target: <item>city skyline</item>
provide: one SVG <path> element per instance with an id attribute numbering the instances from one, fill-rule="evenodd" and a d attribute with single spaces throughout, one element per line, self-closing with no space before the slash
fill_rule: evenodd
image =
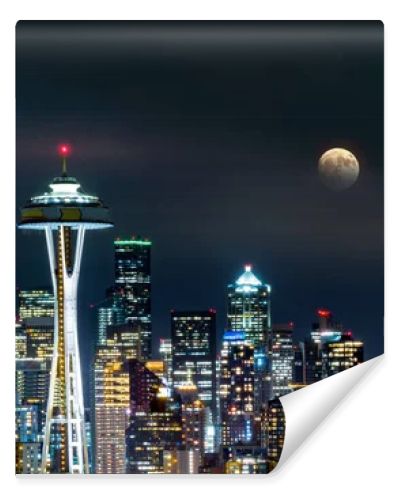
<path id="1" fill-rule="evenodd" d="M 16 327 L 17 469 L 36 471 L 40 457 L 43 471 L 114 473 L 267 473 L 277 465 L 286 427 L 278 398 L 383 353 L 383 27 L 377 22 L 23 22 L 17 24 L 16 64 L 17 74 L 17 207 L 21 230 L 16 237 L 17 323 Z M 113 225 L 115 230 L 85 237 L 85 251 L 81 259 L 84 231 Z M 50 271 L 43 242 L 24 229 L 45 229 Z M 51 191 L 40 194 L 47 181 Z M 45 444 L 42 458 L 39 451 L 41 439 Z M 80 268 L 79 296 L 76 277 Z M 52 284 L 54 308 L 50 308 Z"/>
<path id="2" fill-rule="evenodd" d="M 153 271 L 156 281 L 153 296 L 153 327 L 155 338 L 164 337 L 170 308 L 214 307 L 221 312 L 225 306 L 223 288 L 246 262 L 252 263 L 275 294 L 274 316 L 278 322 L 293 321 L 304 334 L 316 306 L 339 311 L 343 321 L 365 337 L 369 359 L 383 351 L 383 38 L 380 23 L 104 23 L 19 23 L 17 27 L 17 187 L 16 198 L 18 206 L 46 180 L 52 178 L 57 167 L 55 145 L 66 141 L 74 145 L 69 168 L 90 191 L 103 193 L 117 222 L 114 233 L 87 238 L 87 248 L 93 259 L 83 259 L 82 268 L 81 315 L 89 350 L 94 348 L 96 323 L 88 308 L 103 299 L 103 292 L 113 281 L 113 264 L 110 252 L 115 237 L 145 236 L 153 241 Z M 335 194 L 320 183 L 317 173 L 317 160 L 324 150 L 337 146 L 347 147 L 357 155 L 362 166 L 358 182 L 347 191 Z M 17 233 L 17 285 L 22 287 L 50 284 L 40 241 Z M 37 266 L 32 268 L 23 249 L 28 242 Z M 314 43 L 324 32 L 332 44 Z M 99 48 L 107 40 L 107 47 L 99 61 Z M 95 271 L 100 266 L 106 272 L 101 276 Z M 148 29 L 152 34 L 152 42 L 145 38 Z M 220 336 L 224 325 L 217 319 Z M 75 44 L 67 43 L 72 32 Z M 212 42 L 218 50 L 207 50 Z M 192 35 L 186 44 L 187 28 Z"/>
<path id="3" fill-rule="evenodd" d="M 112 225 L 108 209 L 99 198 L 83 191 L 76 178 L 67 173 L 66 157 L 69 147 L 61 144 L 62 173 L 49 183 L 50 191 L 31 198 L 21 210 L 19 229 L 44 231 L 53 285 L 53 294 L 46 289 L 19 290 L 15 336 L 16 356 L 16 473 L 90 473 L 103 474 L 194 473 L 261 474 L 270 472 L 278 463 L 284 440 L 285 418 L 279 397 L 364 362 L 364 343 L 337 321 L 330 310 L 321 308 L 316 311 L 318 321 L 312 323 L 309 335 L 301 342 L 293 343 L 294 324 L 274 325 L 271 319 L 271 286 L 258 279 L 250 264 L 244 265 L 242 274 L 226 287 L 226 323 L 221 350 L 217 348 L 216 310 L 171 311 L 170 347 L 160 339 L 156 357 L 153 353 L 151 302 L 152 295 L 151 240 L 134 238 L 114 241 L 115 283 L 105 290 L 105 300 L 98 303 L 96 355 L 83 374 L 91 390 L 84 398 L 78 337 L 77 289 L 85 230 L 107 228 Z"/>

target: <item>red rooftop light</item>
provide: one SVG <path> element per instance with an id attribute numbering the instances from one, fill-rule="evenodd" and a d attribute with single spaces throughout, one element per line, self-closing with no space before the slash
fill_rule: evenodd
<path id="1" fill-rule="evenodd" d="M 66 157 L 70 155 L 71 151 L 71 146 L 68 144 L 60 144 L 58 147 L 58 154 L 62 157 Z"/>
<path id="2" fill-rule="evenodd" d="M 318 312 L 318 316 L 323 317 L 329 317 L 331 316 L 331 312 L 329 310 L 325 309 L 318 309 L 317 314 Z"/>

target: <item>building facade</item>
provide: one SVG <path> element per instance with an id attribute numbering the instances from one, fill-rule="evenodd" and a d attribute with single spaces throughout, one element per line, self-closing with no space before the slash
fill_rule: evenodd
<path id="1" fill-rule="evenodd" d="M 364 345 L 362 341 L 354 339 L 352 333 L 348 331 L 342 334 L 339 339 L 324 342 L 322 350 L 322 372 L 324 378 L 334 375 L 359 364 L 364 361 Z"/>
<path id="2" fill-rule="evenodd" d="M 294 365 L 293 334 L 293 323 L 288 323 L 286 324 L 281 324 L 273 325 L 272 330 L 270 355 L 272 374 L 272 398 L 278 398 L 292 392 L 293 375 Z"/>
<path id="3" fill-rule="evenodd" d="M 271 287 L 267 284 L 261 282 L 255 275 L 252 270 L 252 266 L 246 265 L 243 274 L 237 279 L 235 283 L 228 285 L 227 298 L 227 331 L 234 331 L 245 332 L 247 341 L 252 342 L 255 348 L 268 345 L 271 322 L 270 302 L 271 294 Z"/>
<path id="4" fill-rule="evenodd" d="M 173 387 L 176 389 L 183 385 L 193 384 L 197 387 L 199 399 L 214 412 L 215 411 L 216 377 L 215 365 L 216 361 L 216 312 L 213 308 L 205 311 L 171 311 L 172 368 Z"/>
<path id="5" fill-rule="evenodd" d="M 95 445 L 94 449 L 95 469 L 96 474 L 126 473 L 125 462 L 126 451 L 125 440 L 125 432 L 128 424 L 129 408 L 129 375 L 124 368 L 124 358 L 121 348 L 111 344 L 97 347 L 94 371 L 94 389 Z"/>
<path id="6" fill-rule="evenodd" d="M 221 423 L 221 446 L 232 446 L 238 444 L 246 444 L 253 443 L 255 438 L 255 382 L 254 349 L 253 341 L 247 341 L 245 332 L 225 332 L 220 358 L 219 390 Z"/>
<path id="7" fill-rule="evenodd" d="M 46 410 L 50 377 L 51 361 L 53 356 L 54 334 L 54 295 L 49 289 L 19 289 L 17 297 L 18 306 L 15 342 L 16 354 L 16 473 L 39 473 L 41 469 L 41 464 L 43 440 L 46 418 Z"/>
<path id="8" fill-rule="evenodd" d="M 141 354 L 144 359 L 150 359 L 152 351 L 152 330 L 151 287 L 151 241 L 139 238 L 133 238 L 125 240 L 118 239 L 114 241 L 115 259 L 115 288 L 122 297 L 122 303 L 124 311 L 125 321 L 132 324 L 140 334 L 141 338 Z"/>

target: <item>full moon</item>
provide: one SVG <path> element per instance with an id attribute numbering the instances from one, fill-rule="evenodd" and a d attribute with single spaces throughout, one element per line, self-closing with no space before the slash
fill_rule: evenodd
<path id="1" fill-rule="evenodd" d="M 347 189 L 355 183 L 359 174 L 359 164 L 357 158 L 348 150 L 341 148 L 334 148 L 325 152 L 319 159 L 318 168 L 320 179 L 327 187 L 335 191 L 341 191 Z"/>

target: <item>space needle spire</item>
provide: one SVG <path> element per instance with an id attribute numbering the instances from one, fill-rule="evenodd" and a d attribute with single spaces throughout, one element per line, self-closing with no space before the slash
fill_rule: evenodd
<path id="1" fill-rule="evenodd" d="M 53 179 L 49 191 L 31 198 L 21 210 L 19 228 L 29 230 L 42 230 L 45 234 L 55 301 L 54 330 L 54 342 L 42 453 L 42 473 L 88 473 L 89 469 L 84 416 L 84 408 L 77 322 L 77 293 L 85 231 L 112 227 L 108 209 L 97 196 L 87 194 L 81 188 L 76 178 L 68 175 L 66 168 L 66 159 L 70 152 L 70 145 L 63 144 L 59 146 L 58 150 L 62 160 L 62 175 Z"/>
<path id="2" fill-rule="evenodd" d="M 58 146 L 58 151 L 62 161 L 62 175 L 63 177 L 67 177 L 67 157 L 70 155 L 71 151 L 71 146 L 68 144 L 62 144 Z"/>

